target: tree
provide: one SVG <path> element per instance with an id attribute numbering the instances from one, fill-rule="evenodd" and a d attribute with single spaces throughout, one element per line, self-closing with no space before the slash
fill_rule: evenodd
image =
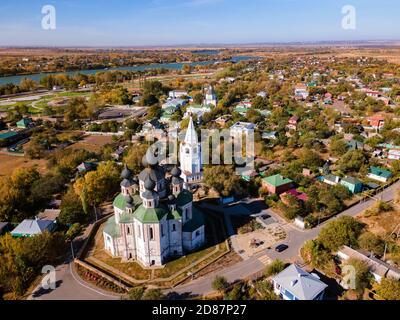
<path id="1" fill-rule="evenodd" d="M 74 185 L 75 193 L 81 197 L 82 205 L 87 201 L 95 210 L 101 203 L 112 198 L 119 189 L 120 169 L 116 163 L 109 161 L 110 162 L 103 163 L 99 165 L 96 171 L 92 171 L 86 174 L 84 177 L 77 180 Z"/>
<path id="2" fill-rule="evenodd" d="M 268 281 L 264 280 L 260 280 L 255 283 L 255 285 L 256 289 L 259 294 L 259 298 L 262 300 L 271 301 L 278 300 L 279 298 L 274 292 L 272 284 Z"/>
<path id="3" fill-rule="evenodd" d="M 400 300 L 400 281 L 396 279 L 392 278 L 383 278 L 380 283 L 376 286 L 376 293 L 381 297 L 386 300 Z"/>
<path id="4" fill-rule="evenodd" d="M 82 201 L 72 188 L 69 188 L 65 195 L 63 196 L 61 204 L 61 210 L 60 214 L 58 218 L 59 222 L 66 225 L 85 222 L 87 218 L 82 205 Z"/>
<path id="5" fill-rule="evenodd" d="M 269 277 L 277 274 L 284 270 L 286 266 L 286 263 L 278 259 L 276 260 L 275 260 L 270 264 L 266 267 L 265 274 L 266 277 Z"/>
<path id="6" fill-rule="evenodd" d="M 233 166 L 227 166 L 219 165 L 217 166 L 210 166 L 205 168 L 204 173 L 204 182 L 209 186 L 217 191 L 221 195 L 226 197 L 231 195 L 234 193 L 242 195 L 243 191 L 240 185 L 241 180 L 239 176 L 235 172 Z"/>
<path id="7" fill-rule="evenodd" d="M 340 139 L 333 139 L 330 145 L 330 152 L 335 156 L 339 157 L 344 155 L 348 150 L 348 146 L 344 140 Z"/>
<path id="8" fill-rule="evenodd" d="M 358 243 L 357 239 L 364 227 L 364 225 L 360 223 L 355 219 L 351 217 L 347 216 L 342 216 L 336 220 L 329 222 L 326 227 L 322 229 L 318 237 L 318 241 L 326 248 L 333 251 L 338 250 L 341 246 L 345 245 L 353 247 L 357 247 Z"/>
<path id="9" fill-rule="evenodd" d="M 198 105 L 202 104 L 203 100 L 203 96 L 202 93 L 196 93 L 193 98 L 195 104 L 199 104 Z"/>
<path id="10" fill-rule="evenodd" d="M 142 161 L 144 156 L 145 156 L 148 149 L 148 145 L 146 144 L 139 144 L 141 145 L 136 145 L 130 148 L 128 151 L 127 155 L 124 157 L 123 162 L 132 170 L 133 174 L 139 174 L 143 167 Z"/>
<path id="11" fill-rule="evenodd" d="M 363 249 L 374 253 L 375 255 L 382 256 L 384 253 L 385 242 L 378 236 L 370 232 L 363 232 L 358 239 L 359 246 Z"/>
<path id="12" fill-rule="evenodd" d="M 367 163 L 367 159 L 362 150 L 353 150 L 349 151 L 341 158 L 340 163 L 340 169 L 344 172 L 358 172 L 361 168 L 363 165 Z"/>
<path id="13" fill-rule="evenodd" d="M 145 288 L 143 287 L 136 287 L 132 289 L 131 289 L 128 295 L 128 299 L 131 300 L 142 300 L 143 297 L 145 292 Z"/>
<path id="14" fill-rule="evenodd" d="M 143 298 L 143 300 L 161 300 L 165 297 L 160 289 L 149 289 L 144 293 Z"/>
<path id="15" fill-rule="evenodd" d="M 333 261 L 333 257 L 327 249 L 317 240 L 308 240 L 303 246 L 301 250 L 301 255 L 305 262 L 309 263 L 315 268 L 326 268 Z"/>
<path id="16" fill-rule="evenodd" d="M 226 278 L 222 276 L 216 276 L 212 282 L 212 288 L 222 294 L 224 294 L 229 286 L 229 284 Z"/>
<path id="17" fill-rule="evenodd" d="M 36 168 L 31 167 L 29 168 L 21 168 L 14 170 L 11 176 L 0 178 L 0 221 L 19 222 L 24 219 L 33 216 L 39 207 L 34 198 L 32 192 L 32 187 L 41 177 Z"/>
<path id="18" fill-rule="evenodd" d="M 353 258 L 350 258 L 346 263 L 347 266 L 352 266 L 355 270 L 355 288 L 354 290 L 361 295 L 364 292 L 365 288 L 369 287 L 371 282 L 371 277 L 368 266 L 364 261 Z"/>

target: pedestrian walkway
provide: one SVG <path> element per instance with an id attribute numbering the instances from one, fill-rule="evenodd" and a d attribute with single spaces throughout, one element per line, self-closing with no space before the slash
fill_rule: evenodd
<path id="1" fill-rule="evenodd" d="M 266 266 L 267 265 L 271 263 L 271 259 L 266 255 L 263 256 L 258 259 L 262 264 Z"/>

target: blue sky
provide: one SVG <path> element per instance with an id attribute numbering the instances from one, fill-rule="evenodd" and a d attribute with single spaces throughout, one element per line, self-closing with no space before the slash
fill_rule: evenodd
<path id="1" fill-rule="evenodd" d="M 124 46 L 235 43 L 278 42 L 336 40 L 400 40 L 400 1 L 396 0 L 141 0 L 17 0 L 0 0 L 0 46 L 13 45 L 26 46 L 30 45 L 61 46 Z M 42 6 L 47 4 L 55 5 L 57 15 L 57 30 L 47 31 L 41 29 Z M 342 16 L 341 9 L 346 4 L 352 4 L 357 10 L 357 30 L 342 30 L 341 25 Z"/>

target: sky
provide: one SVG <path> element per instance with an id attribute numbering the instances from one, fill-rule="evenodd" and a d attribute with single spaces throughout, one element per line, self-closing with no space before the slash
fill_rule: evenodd
<path id="1" fill-rule="evenodd" d="M 340 41 L 359 40 L 400 40 L 400 1 L 396 0 L 140 0 L 0 0 L 0 46 L 148 46 L 202 44 L 239 44 L 285 42 Z M 56 30 L 42 30 L 42 9 L 43 5 L 53 5 L 56 10 Z M 356 29 L 346 30 L 342 28 L 342 9 L 343 5 L 353 5 L 356 10 Z"/>

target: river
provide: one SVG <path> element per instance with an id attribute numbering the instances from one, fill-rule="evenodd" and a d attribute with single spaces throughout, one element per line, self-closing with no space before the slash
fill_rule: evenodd
<path id="1" fill-rule="evenodd" d="M 101 69 L 85 70 L 65 72 L 44 73 L 40 73 L 28 75 L 21 75 L 4 77 L 0 77 L 0 85 L 11 83 L 16 85 L 20 83 L 22 79 L 27 78 L 39 82 L 42 77 L 49 74 L 62 74 L 73 75 L 78 73 L 85 74 L 96 74 L 97 72 L 112 71 L 118 70 L 121 71 L 143 71 L 151 69 L 159 69 L 163 68 L 168 69 L 181 69 L 187 63 L 154 63 L 152 64 L 142 65 L 138 66 Z M 235 56 L 230 60 L 233 62 L 237 62 L 255 59 L 257 59 L 256 57 L 246 56 Z M 215 59 L 211 61 L 198 62 L 190 63 L 191 66 L 204 65 L 210 65 L 216 62 Z"/>

